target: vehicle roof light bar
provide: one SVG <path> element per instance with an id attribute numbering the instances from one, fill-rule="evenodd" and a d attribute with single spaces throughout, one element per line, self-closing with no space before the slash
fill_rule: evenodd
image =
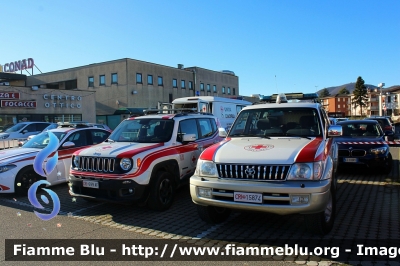
<path id="1" fill-rule="evenodd" d="M 317 93 L 282 93 L 278 94 L 273 94 L 269 96 L 260 95 L 260 103 L 284 103 L 285 98 L 287 103 L 289 101 L 294 102 L 298 101 L 303 102 L 319 102 L 318 99 L 319 97 Z"/>

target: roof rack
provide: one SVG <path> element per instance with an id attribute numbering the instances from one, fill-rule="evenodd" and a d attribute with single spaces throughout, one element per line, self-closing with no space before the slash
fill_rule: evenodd
<path id="1" fill-rule="evenodd" d="M 80 128 L 93 127 L 93 125 L 87 122 L 79 121 L 75 122 L 58 122 L 58 128 L 63 128 L 67 127 L 76 128 Z"/>
<path id="2" fill-rule="evenodd" d="M 197 112 L 197 109 L 195 108 L 181 108 L 177 109 L 150 109 L 144 110 L 144 114 L 146 115 L 151 114 L 169 114 L 186 113 L 193 113 Z"/>
<path id="3" fill-rule="evenodd" d="M 284 102 L 283 98 L 284 100 L 285 98 L 287 103 L 288 101 L 295 102 L 312 102 L 319 103 L 318 97 L 319 99 L 319 97 L 317 93 L 284 93 L 279 94 L 273 94 L 269 96 L 260 95 L 260 102 L 256 102 L 252 104 L 274 103 L 280 102 L 279 101 L 279 99 L 282 98 L 281 102 Z"/>

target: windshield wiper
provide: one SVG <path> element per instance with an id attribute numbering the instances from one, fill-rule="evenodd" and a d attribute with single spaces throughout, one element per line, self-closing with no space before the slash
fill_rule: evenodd
<path id="1" fill-rule="evenodd" d="M 309 140 L 313 139 L 310 137 L 293 134 L 287 133 L 286 132 L 286 136 L 288 136 L 302 138 L 311 139 Z"/>

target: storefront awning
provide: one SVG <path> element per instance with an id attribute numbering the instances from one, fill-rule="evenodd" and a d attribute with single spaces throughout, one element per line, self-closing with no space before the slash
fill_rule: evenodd
<path id="1" fill-rule="evenodd" d="M 123 114 L 134 115 L 132 114 L 139 115 L 144 115 L 144 110 L 149 109 L 147 108 L 132 108 L 126 107 L 128 108 L 121 108 L 117 109 L 114 113 L 114 115 L 119 115 Z"/>

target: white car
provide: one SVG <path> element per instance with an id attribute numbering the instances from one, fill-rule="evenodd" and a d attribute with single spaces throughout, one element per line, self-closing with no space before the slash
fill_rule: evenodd
<path id="1" fill-rule="evenodd" d="M 35 135 L 41 132 L 52 123 L 46 122 L 20 122 L 22 123 L 18 123 L 11 127 L 0 133 L 0 140 L 11 139 L 26 139 L 31 135 Z"/>
<path id="2" fill-rule="evenodd" d="M 0 150 L 0 193 L 9 193 L 26 194 L 30 186 L 35 182 L 45 178 L 35 172 L 33 165 L 35 158 L 41 150 L 45 148 L 49 143 L 49 132 L 51 132 L 59 139 L 59 144 L 57 149 L 58 155 L 58 162 L 55 169 L 50 173 L 47 174 L 46 180 L 52 185 L 67 182 L 71 163 L 71 157 L 74 152 L 80 149 L 101 143 L 108 138 L 110 132 L 103 129 L 90 127 L 86 128 L 59 128 L 40 133 L 25 143 L 22 147 L 4 150 Z"/>

